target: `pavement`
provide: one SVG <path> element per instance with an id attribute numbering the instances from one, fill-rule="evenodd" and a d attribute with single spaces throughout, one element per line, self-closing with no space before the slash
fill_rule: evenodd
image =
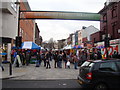
<path id="1" fill-rule="evenodd" d="M 12 67 L 12 75 L 9 75 L 9 64 L 3 64 L 5 70 L 3 71 L 0 71 L 0 73 L 2 72 L 2 77 L 1 75 L 0 79 L 16 79 L 20 80 L 18 79 L 23 80 L 21 79 L 26 80 L 44 80 L 59 79 L 77 79 L 77 76 L 79 72 L 79 69 L 75 70 L 74 67 L 74 66 L 72 63 L 70 67 L 72 68 L 68 69 L 68 68 L 66 69 L 64 68 L 64 61 L 62 65 L 63 67 L 61 68 L 54 68 L 54 60 L 53 60 L 49 62 L 51 63 L 51 69 L 46 69 L 43 64 L 43 62 L 42 62 L 40 67 L 35 67 L 35 64 L 31 64 L 28 66 L 23 66 L 18 68 L 16 67 Z"/>
<path id="2" fill-rule="evenodd" d="M 21 67 L 16 67 L 12 66 L 12 75 L 10 75 L 10 71 L 9 68 L 10 70 L 9 64 L 3 64 L 4 69 L 5 70 L 0 72 L 1 76 L 0 74 L 0 79 L 6 79 L 13 78 L 24 75 L 29 71 L 31 70 L 28 70 L 32 67 L 23 66 Z"/>

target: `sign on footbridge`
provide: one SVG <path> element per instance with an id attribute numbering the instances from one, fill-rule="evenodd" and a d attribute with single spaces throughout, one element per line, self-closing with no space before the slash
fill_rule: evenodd
<path id="1" fill-rule="evenodd" d="M 56 19 L 61 20 L 81 20 L 96 21 L 100 21 L 100 14 L 96 13 L 81 12 L 73 12 L 59 11 L 20 11 L 20 13 L 21 17 L 20 15 L 20 19 L 54 19 L 58 20 Z M 22 13 L 25 13 L 24 16 L 21 15 Z"/>

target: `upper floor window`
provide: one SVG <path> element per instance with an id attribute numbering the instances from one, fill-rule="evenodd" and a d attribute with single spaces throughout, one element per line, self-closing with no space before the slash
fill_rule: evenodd
<path id="1" fill-rule="evenodd" d="M 94 38 L 94 42 L 96 42 L 96 38 Z"/>
<path id="2" fill-rule="evenodd" d="M 11 0 L 11 7 L 16 11 L 17 11 L 17 7 L 15 3 L 17 1 L 15 0 Z"/>
<path id="3" fill-rule="evenodd" d="M 106 14 L 104 14 L 103 17 L 103 22 L 106 22 L 107 18 Z"/>
<path id="4" fill-rule="evenodd" d="M 112 18 L 117 17 L 117 13 L 116 9 L 113 9 L 112 12 Z"/>
<path id="5" fill-rule="evenodd" d="M 117 6 L 113 6 L 111 10 L 112 18 L 117 17 Z"/>

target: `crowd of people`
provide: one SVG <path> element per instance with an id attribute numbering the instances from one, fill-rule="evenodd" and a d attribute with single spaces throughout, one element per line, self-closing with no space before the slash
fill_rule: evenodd
<path id="1" fill-rule="evenodd" d="M 14 51 L 13 49 L 11 53 L 12 61 L 11 59 L 13 66 L 18 67 L 23 66 L 21 65 L 25 65 L 28 66 L 30 62 L 32 56 L 35 56 L 36 58 L 36 63 L 35 61 L 36 67 L 40 67 L 41 66 L 41 62 L 45 63 L 44 64 L 44 67 L 46 67 L 46 69 L 51 68 L 50 61 L 54 60 L 54 68 L 64 68 L 62 67 L 66 68 L 70 68 L 70 63 L 73 63 L 74 64 L 74 68 L 77 69 L 79 59 L 78 58 L 76 53 L 72 54 L 74 53 L 70 54 L 69 52 L 65 51 L 50 51 L 52 50 L 48 51 L 48 50 L 42 52 L 38 50 L 18 50 L 14 49 Z M 64 66 L 61 65 L 63 65 L 62 63 L 64 62 Z"/>
<path id="2" fill-rule="evenodd" d="M 45 51 L 35 50 L 26 50 L 20 49 L 22 50 L 14 49 L 11 52 L 11 61 L 13 65 L 13 66 L 18 67 L 24 66 L 24 65 L 28 66 L 30 63 L 32 57 L 34 56 L 36 58 L 36 62 L 35 63 L 36 67 L 40 67 L 41 66 L 41 62 L 45 63 L 44 64 L 44 67 L 46 67 L 46 69 L 51 68 L 51 64 L 50 61 L 54 60 L 54 68 L 69 68 L 70 70 L 70 65 L 71 63 L 74 64 L 74 69 L 78 69 L 78 66 L 85 62 L 87 60 L 95 60 L 102 59 L 102 54 L 100 49 L 95 50 L 94 48 L 92 52 L 91 52 L 87 49 L 83 49 L 77 50 L 73 52 L 68 51 L 66 50 L 60 51 L 56 51 L 48 50 L 50 51 L 46 50 Z M 115 53 L 114 52 L 113 57 L 118 57 L 117 53 Z M 63 64 L 61 63 L 64 63 L 64 66 L 62 66 Z M 3 70 L 3 67 L 2 68 Z"/>

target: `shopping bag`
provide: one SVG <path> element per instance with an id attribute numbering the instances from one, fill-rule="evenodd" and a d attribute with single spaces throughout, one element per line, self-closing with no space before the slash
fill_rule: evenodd
<path id="1" fill-rule="evenodd" d="M 66 65 L 69 66 L 70 66 L 70 60 L 69 62 L 68 60 Z"/>

